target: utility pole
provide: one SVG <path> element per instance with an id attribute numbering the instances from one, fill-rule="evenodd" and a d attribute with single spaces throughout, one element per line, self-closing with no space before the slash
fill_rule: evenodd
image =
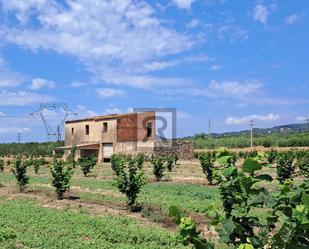
<path id="1" fill-rule="evenodd" d="M 309 118 L 305 119 L 305 120 L 307 124 L 307 129 L 309 129 Z"/>
<path id="2" fill-rule="evenodd" d="M 21 142 L 21 134 L 22 136 L 21 132 L 18 132 L 17 137 L 18 144 L 22 143 Z"/>
<path id="3" fill-rule="evenodd" d="M 208 127 L 209 137 L 211 134 L 211 118 L 209 115 L 208 122 Z"/>
<path id="4" fill-rule="evenodd" d="M 250 139 L 251 149 L 253 146 L 253 130 L 254 124 L 255 126 L 253 119 L 252 121 L 251 119 L 249 124 L 251 128 L 251 141 Z"/>

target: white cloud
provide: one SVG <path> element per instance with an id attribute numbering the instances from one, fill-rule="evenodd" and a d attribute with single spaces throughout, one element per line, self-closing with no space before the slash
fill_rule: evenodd
<path id="1" fill-rule="evenodd" d="M 266 115 L 260 115 L 256 114 L 242 117 L 228 117 L 225 122 L 226 124 L 231 125 L 242 125 L 249 124 L 249 123 L 252 119 L 255 123 L 256 121 L 265 122 L 274 122 L 279 120 L 281 115 L 270 113 Z"/>
<path id="2" fill-rule="evenodd" d="M 262 4 L 258 4 L 254 7 L 253 14 L 253 20 L 256 21 L 261 22 L 259 23 L 265 24 L 267 23 L 267 19 L 268 19 L 269 12 L 266 6 Z"/>
<path id="3" fill-rule="evenodd" d="M 96 1 L 80 0 L 72 1 L 66 0 L 64 5 L 55 0 L 37 0 L 25 1 L 21 4 L 16 0 L 5 9 L 11 14 L 22 15 L 21 23 L 15 25 L 8 23 L 0 29 L 0 33 L 7 43 L 13 43 L 32 50 L 50 50 L 62 54 L 74 56 L 84 63 L 88 70 L 94 74 L 98 80 L 109 81 L 113 82 L 111 75 L 119 75 L 123 85 L 132 80 L 127 84 L 134 87 L 136 77 L 149 78 L 152 76 L 140 73 L 140 66 L 154 61 L 158 61 L 165 56 L 182 52 L 191 48 L 195 43 L 191 38 L 171 28 L 166 27 L 157 16 L 152 6 L 144 1 L 120 0 L 110 1 L 106 0 Z M 38 25 L 32 26 L 27 22 L 29 15 Z M 140 82 L 136 83 L 140 88 Z"/>
<path id="4" fill-rule="evenodd" d="M 209 84 L 207 88 L 196 88 L 186 89 L 185 92 L 190 95 L 195 96 L 204 96 L 214 98 L 220 98 L 229 97 L 238 99 L 242 99 L 252 95 L 254 94 L 255 95 L 261 92 L 263 86 L 259 81 L 255 80 L 248 80 L 244 82 L 232 81 L 224 81 L 220 82 L 218 81 L 212 80 Z"/>
<path id="5" fill-rule="evenodd" d="M 216 71 L 220 69 L 220 65 L 214 64 L 215 65 L 211 65 L 210 70 L 212 71 Z"/>
<path id="6" fill-rule="evenodd" d="M 24 81 L 24 77 L 18 73 L 12 72 L 9 70 L 4 59 L 0 57 L 0 87 L 4 88 L 5 87 L 15 87 L 19 85 Z"/>
<path id="7" fill-rule="evenodd" d="M 120 111 L 120 109 L 115 107 L 110 107 L 112 108 L 106 108 L 104 112 L 106 114 L 122 114 L 123 113 L 121 109 Z"/>
<path id="8" fill-rule="evenodd" d="M 32 80 L 32 84 L 30 85 L 30 89 L 33 90 L 38 90 L 42 88 L 47 87 L 48 89 L 52 89 L 57 85 L 52 81 L 51 81 L 41 78 L 36 78 Z"/>
<path id="9" fill-rule="evenodd" d="M 76 109 L 75 110 L 76 115 L 77 113 L 77 118 L 84 118 L 96 116 L 100 115 L 98 114 L 94 111 L 89 109 L 86 107 L 82 105 L 78 105 Z"/>
<path id="10" fill-rule="evenodd" d="M 42 95 L 35 93 L 23 91 L 15 91 L 17 92 L 12 91 L 0 90 L 0 106 L 10 106 L 8 105 L 17 106 L 24 106 L 30 104 L 35 104 L 53 101 L 54 99 L 53 97 L 46 95 Z"/>
<path id="11" fill-rule="evenodd" d="M 199 26 L 200 23 L 198 19 L 194 18 L 185 26 L 188 28 L 197 28 L 195 27 Z"/>
<path id="12" fill-rule="evenodd" d="M 96 90 L 100 97 L 104 98 L 115 97 L 121 97 L 125 95 L 126 93 L 125 91 L 121 89 L 109 88 L 100 88 L 96 89 Z"/>
<path id="13" fill-rule="evenodd" d="M 76 88 L 82 87 L 86 85 L 86 83 L 77 81 L 73 82 L 69 85 L 71 86 L 69 87 Z"/>
<path id="14" fill-rule="evenodd" d="M 309 118 L 309 116 L 297 116 L 295 119 L 295 121 L 305 123 L 308 118 Z"/>
<path id="15" fill-rule="evenodd" d="M 172 1 L 178 8 L 183 9 L 190 9 L 192 4 L 195 0 L 172 0 Z"/>
<path id="16" fill-rule="evenodd" d="M 22 128 L 18 127 L 0 127 L 0 134 L 16 134 L 20 132 L 21 133 L 28 133 L 32 131 L 30 128 L 26 127 Z"/>
<path id="17" fill-rule="evenodd" d="M 298 20 L 299 16 L 295 14 L 293 14 L 291 15 L 287 17 L 286 16 L 285 23 L 288 24 L 292 24 L 296 22 Z"/>

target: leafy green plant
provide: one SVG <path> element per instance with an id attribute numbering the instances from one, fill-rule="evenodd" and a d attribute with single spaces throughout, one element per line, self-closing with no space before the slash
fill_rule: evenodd
<path id="1" fill-rule="evenodd" d="M 171 156 L 167 156 L 166 158 L 167 168 L 170 173 L 173 169 L 175 161 L 175 158 Z"/>
<path id="2" fill-rule="evenodd" d="M 70 160 L 72 164 L 73 170 L 76 166 L 76 159 L 75 161 L 76 150 L 77 148 L 75 144 L 74 144 L 71 149 L 70 154 Z"/>
<path id="3" fill-rule="evenodd" d="M 198 158 L 199 159 L 203 172 L 206 176 L 209 183 L 211 185 L 213 184 L 213 180 L 215 172 L 214 171 L 214 165 L 215 159 L 213 153 L 209 152 L 200 152 Z"/>
<path id="4" fill-rule="evenodd" d="M 84 157 L 86 158 L 81 158 L 80 163 L 80 167 L 85 177 L 86 176 L 91 172 L 92 168 L 93 169 L 97 162 L 97 158 L 95 157 Z"/>
<path id="5" fill-rule="evenodd" d="M 295 171 L 294 158 L 294 154 L 291 152 L 284 152 L 279 154 L 276 161 L 277 163 L 277 178 L 281 184 L 282 183 L 288 179 L 293 179 L 294 177 Z"/>
<path id="6" fill-rule="evenodd" d="M 55 190 L 57 194 L 58 199 L 63 199 L 64 195 L 64 193 L 68 190 L 70 186 L 70 182 L 73 172 L 71 166 L 65 166 L 63 162 L 59 160 L 54 159 L 54 160 L 50 169 L 51 174 L 52 178 L 52 184 L 55 188 Z"/>
<path id="7" fill-rule="evenodd" d="M 111 157 L 111 165 L 112 169 L 117 176 L 119 176 L 119 174 L 122 170 L 123 169 L 125 164 L 125 160 L 123 156 L 117 154 L 113 154 Z"/>
<path id="8" fill-rule="evenodd" d="M 140 170 L 142 169 L 145 162 L 145 155 L 143 153 L 139 153 L 135 158 L 137 165 Z"/>
<path id="9" fill-rule="evenodd" d="M 271 248 L 279 249 L 302 249 L 309 248 L 309 182 L 307 181 L 299 186 L 295 187 L 291 181 L 285 181 L 283 185 L 281 185 L 280 192 L 275 194 L 274 193 L 276 201 L 273 207 L 274 213 L 279 212 L 284 215 L 283 220 L 283 224 L 278 232 L 274 236 L 271 244 Z"/>
<path id="10" fill-rule="evenodd" d="M 0 172 L 3 172 L 4 170 L 4 163 L 5 163 L 3 159 L 0 159 Z"/>
<path id="11" fill-rule="evenodd" d="M 20 192 L 22 192 L 25 188 L 29 181 L 29 177 L 27 175 L 27 167 L 26 165 L 22 163 L 21 157 L 18 156 L 15 161 L 14 167 L 12 170 L 13 173 L 17 181 L 17 183 L 19 187 Z"/>
<path id="12" fill-rule="evenodd" d="M 295 167 L 296 166 L 299 170 L 301 175 L 305 177 L 309 177 L 309 155 L 305 154 L 307 155 L 302 156 L 304 157 L 299 157 L 296 161 Z"/>
<path id="13" fill-rule="evenodd" d="M 177 239 L 182 243 L 185 245 L 192 245 L 197 249 L 212 249 L 214 248 L 214 244 L 210 242 L 209 242 L 204 238 L 201 236 L 200 232 L 197 231 L 197 227 L 195 223 L 193 223 L 191 217 L 185 217 L 179 208 L 175 206 L 170 206 L 168 210 L 168 216 L 171 217 L 178 226 L 179 229 Z"/>
<path id="14" fill-rule="evenodd" d="M 121 168 L 118 175 L 114 180 L 114 184 L 117 188 L 118 186 L 119 191 L 127 196 L 128 201 L 128 205 L 131 211 L 134 211 L 139 209 L 140 208 L 136 206 L 136 201 L 137 197 L 141 190 L 142 186 L 146 184 L 146 180 L 144 176 L 144 172 L 138 167 L 138 163 L 133 159 L 131 159 L 128 164 L 128 165 Z"/>
<path id="15" fill-rule="evenodd" d="M 276 150 L 272 149 L 270 151 L 266 152 L 266 156 L 269 164 L 273 164 L 276 160 L 277 155 L 278 157 L 278 152 Z"/>
<path id="16" fill-rule="evenodd" d="M 233 157 L 225 152 L 220 154 L 223 156 L 218 158 L 218 160 L 221 164 L 222 168 L 219 172 L 220 176 L 220 183 L 219 187 L 225 215 L 225 219 L 216 219 L 215 223 L 221 224 L 218 229 L 220 236 L 220 241 L 234 247 L 238 247 L 249 242 L 255 248 L 263 248 L 263 246 L 267 244 L 267 235 L 273 227 L 278 217 L 272 214 L 274 213 L 268 212 L 262 217 L 258 215 L 257 211 L 265 209 L 267 207 L 270 197 L 269 193 L 264 186 L 263 188 L 259 183 L 263 181 L 272 181 L 272 176 L 265 174 L 258 174 L 255 172 L 261 170 L 264 163 L 259 161 L 259 155 L 253 158 L 247 157 L 243 165 L 242 171 L 233 164 L 230 163 L 234 161 L 228 157 Z"/>
<path id="17" fill-rule="evenodd" d="M 164 163 L 164 159 L 163 157 L 159 157 L 157 158 L 153 158 L 151 162 L 153 167 L 153 173 L 155 176 L 157 181 L 160 181 L 164 175 L 164 169 L 165 171 Z"/>

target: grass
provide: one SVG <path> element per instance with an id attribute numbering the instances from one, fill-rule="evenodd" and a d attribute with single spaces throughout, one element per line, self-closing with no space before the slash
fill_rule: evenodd
<path id="1" fill-rule="evenodd" d="M 155 249 L 164 248 L 185 248 L 176 241 L 174 235 L 167 231 L 158 227 L 152 227 L 144 225 L 140 222 L 134 219 L 126 217 L 118 217 L 107 215 L 95 217 L 82 213 L 76 213 L 69 211 L 59 210 L 48 208 L 43 208 L 37 205 L 33 200 L 25 199 L 5 200 L 1 197 L 0 214 L 0 238 L 1 248 L 14 248 L 18 247 L 25 248 L 89 248 L 117 248 L 121 249 L 140 248 L 151 248 Z"/>

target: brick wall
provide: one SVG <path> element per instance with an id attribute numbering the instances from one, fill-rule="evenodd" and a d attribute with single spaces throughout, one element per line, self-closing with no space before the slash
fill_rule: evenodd
<path id="1" fill-rule="evenodd" d="M 153 130 L 152 137 L 147 140 L 150 141 L 154 141 L 155 139 L 155 133 L 156 129 L 155 124 L 155 113 L 153 112 L 148 112 L 146 113 L 139 113 L 137 114 L 135 113 L 121 116 L 117 118 L 117 141 L 119 142 L 132 141 L 142 141 L 146 138 L 147 132 L 147 130 L 145 126 L 145 121 L 152 122 L 153 124 L 152 123 Z"/>

